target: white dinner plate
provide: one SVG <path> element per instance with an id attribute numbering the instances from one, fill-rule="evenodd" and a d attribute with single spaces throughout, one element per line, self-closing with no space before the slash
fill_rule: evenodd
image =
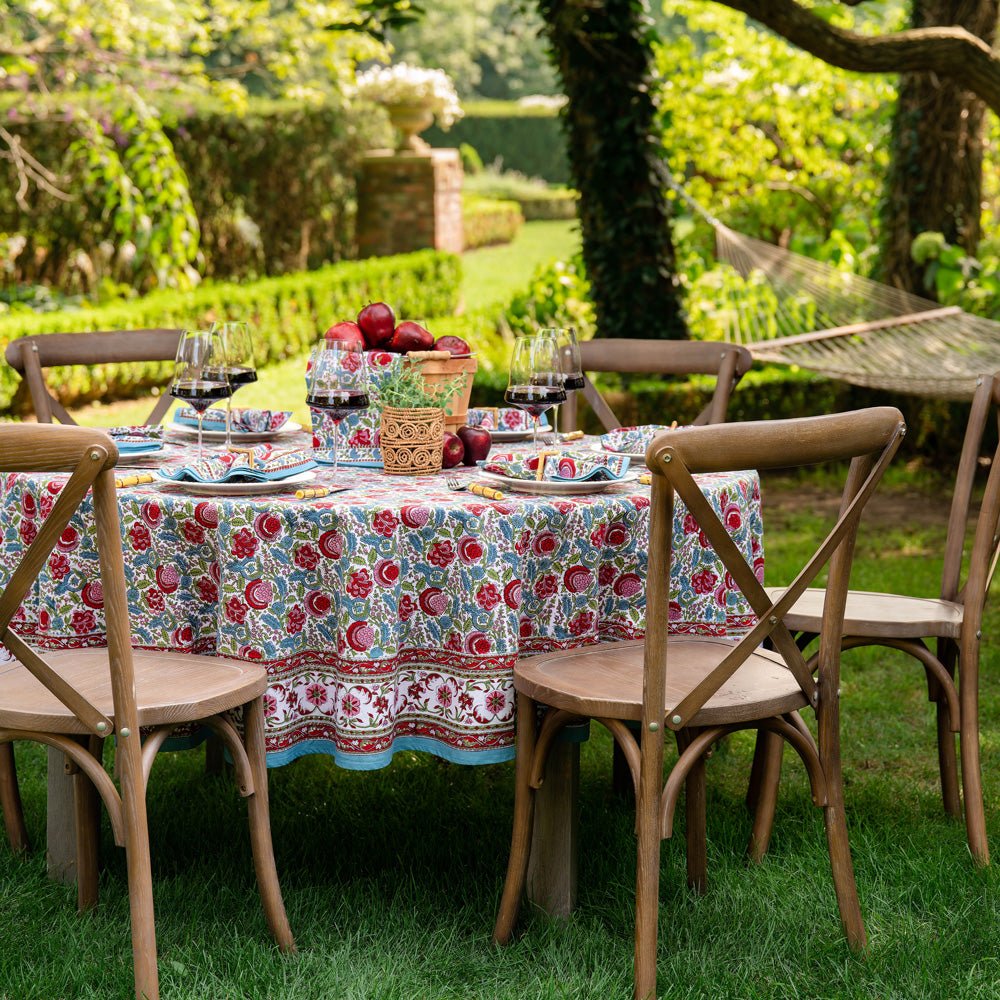
<path id="1" fill-rule="evenodd" d="M 617 480 L 590 480 L 577 482 L 571 481 L 541 481 L 518 479 L 493 473 L 481 472 L 482 478 L 491 484 L 506 490 L 544 495 L 581 495 L 599 493 L 618 485 L 627 485 L 638 481 L 638 475 L 633 472 L 626 473 L 623 477 Z"/>
<path id="2" fill-rule="evenodd" d="M 517 430 L 505 431 L 488 429 L 491 436 L 492 441 L 498 443 L 512 443 L 532 439 L 532 431 Z"/>
<path id="3" fill-rule="evenodd" d="M 249 432 L 234 430 L 232 434 L 232 443 L 256 443 L 270 441 L 294 434 L 302 430 L 302 425 L 294 421 L 290 420 L 279 428 L 271 431 Z M 167 425 L 167 432 L 179 437 L 196 440 L 198 436 L 197 426 L 190 426 L 174 422 Z M 225 430 L 204 430 L 203 439 L 206 443 L 224 443 L 226 438 Z"/>
<path id="4" fill-rule="evenodd" d="M 286 491 L 315 478 L 315 470 L 308 470 L 280 480 L 261 482 L 231 482 L 209 483 L 178 481 L 157 475 L 154 484 L 160 488 L 173 488 L 180 492 L 211 496 L 247 496 L 272 494 Z"/>

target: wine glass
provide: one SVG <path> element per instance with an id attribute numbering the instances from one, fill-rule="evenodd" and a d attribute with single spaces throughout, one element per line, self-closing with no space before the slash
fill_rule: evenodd
<path id="1" fill-rule="evenodd" d="M 218 332 L 221 337 L 225 372 L 234 394 L 240 387 L 253 383 L 258 379 L 254 358 L 253 341 L 251 336 L 249 324 L 243 321 L 227 321 L 213 325 L 213 332 Z M 232 394 L 227 398 L 226 415 L 226 434 L 225 447 L 228 452 L 232 448 L 231 425 Z"/>
<path id="2" fill-rule="evenodd" d="M 523 410 L 530 415 L 533 421 L 533 448 L 538 449 L 538 424 L 540 415 L 566 399 L 563 374 L 560 367 L 558 346 L 555 337 L 548 334 L 520 337 L 515 344 L 510 366 L 509 384 L 505 394 L 506 402 Z"/>
<path id="3" fill-rule="evenodd" d="M 560 369 L 564 377 L 563 382 L 568 398 L 569 393 L 582 389 L 584 385 L 580 349 L 574 327 L 565 328 L 547 328 L 540 331 L 544 335 L 550 335 L 555 338 L 559 355 Z M 554 409 L 553 424 L 554 428 L 558 430 L 558 405 Z"/>
<path id="4" fill-rule="evenodd" d="M 332 459 L 328 461 L 317 456 L 317 460 L 333 466 L 333 472 L 338 469 L 339 422 L 348 414 L 366 409 L 369 405 L 368 381 L 364 354 L 359 344 L 333 341 L 317 346 L 311 354 L 307 376 L 307 402 L 310 407 L 321 410 L 331 415 L 333 423 Z"/>
<path id="5" fill-rule="evenodd" d="M 203 458 L 203 419 L 205 410 L 214 402 L 229 398 L 232 394 L 232 386 L 226 373 L 222 337 L 212 330 L 195 329 L 183 331 L 179 340 L 175 361 L 174 374 L 170 390 L 172 396 L 192 406 L 197 413 L 198 425 L 198 461 Z"/>

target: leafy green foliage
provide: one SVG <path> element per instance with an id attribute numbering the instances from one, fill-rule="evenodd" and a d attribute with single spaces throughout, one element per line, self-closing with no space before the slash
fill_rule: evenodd
<path id="1" fill-rule="evenodd" d="M 445 408 L 453 396 L 464 388 L 466 377 L 463 375 L 444 383 L 429 383 L 422 376 L 420 363 L 409 362 L 396 366 L 378 385 L 380 405 L 401 408 Z"/>
<path id="2" fill-rule="evenodd" d="M 466 250 L 485 246 L 512 242 L 525 221 L 518 202 L 469 195 L 464 195 L 462 209 L 464 246 Z"/>
<path id="3" fill-rule="evenodd" d="M 562 187 L 552 187 L 540 179 L 528 177 L 517 171 L 500 171 L 491 166 L 465 179 L 464 192 L 477 194 L 492 198 L 513 200 L 519 204 L 526 220 L 532 221 L 540 219 L 567 219 L 575 217 L 577 196 L 576 192 Z"/>
<path id="4" fill-rule="evenodd" d="M 1000 247 L 995 240 L 983 241 L 977 258 L 969 255 L 960 247 L 948 243 L 940 232 L 925 232 L 915 237 L 911 250 L 914 261 L 923 267 L 925 291 L 944 305 L 957 305 L 970 312 L 1000 320 Z"/>
<path id="5" fill-rule="evenodd" d="M 459 299 L 460 261 L 452 255 L 428 250 L 406 255 L 342 263 L 314 271 L 297 273 L 247 284 L 207 283 L 192 292 L 159 291 L 132 302 L 102 308 L 0 317 L 0 353 L 10 340 L 23 335 L 108 329 L 196 327 L 228 319 L 248 320 L 255 331 L 259 365 L 298 354 L 315 342 L 321 331 L 339 319 L 354 315 L 365 301 L 388 301 L 398 314 L 430 316 L 453 312 Z M 54 370 L 50 380 L 64 403 L 136 395 L 163 381 L 166 374 L 162 365 L 118 365 Z M 19 379 L 10 367 L 0 367 L 0 410 L 7 411 L 14 403 Z"/>

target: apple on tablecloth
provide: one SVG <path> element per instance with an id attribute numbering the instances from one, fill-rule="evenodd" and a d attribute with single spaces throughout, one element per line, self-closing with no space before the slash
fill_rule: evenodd
<path id="1" fill-rule="evenodd" d="M 457 435 L 464 447 L 463 465 L 472 466 L 478 462 L 486 459 L 492 447 L 492 437 L 489 431 L 480 427 L 463 426 L 458 430 Z"/>

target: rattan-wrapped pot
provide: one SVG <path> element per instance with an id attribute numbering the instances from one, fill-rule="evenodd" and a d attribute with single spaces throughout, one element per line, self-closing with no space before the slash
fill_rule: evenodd
<path id="1" fill-rule="evenodd" d="M 395 475 L 422 475 L 435 473 L 442 470 L 444 429 L 444 414 L 440 407 L 402 408 L 387 406 L 382 411 L 381 421 L 380 444 L 385 473 Z"/>

